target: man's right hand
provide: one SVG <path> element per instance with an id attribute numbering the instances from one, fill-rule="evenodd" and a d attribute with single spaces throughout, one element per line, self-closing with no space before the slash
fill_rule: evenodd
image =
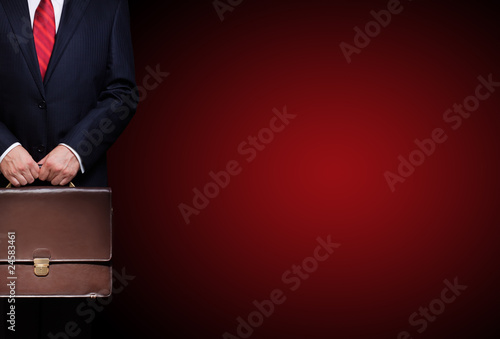
<path id="1" fill-rule="evenodd" d="M 17 146 L 10 151 L 4 158 L 0 164 L 0 171 L 4 176 L 13 186 L 18 187 L 33 183 L 39 176 L 39 169 L 38 165 L 27 151 L 21 146 Z"/>

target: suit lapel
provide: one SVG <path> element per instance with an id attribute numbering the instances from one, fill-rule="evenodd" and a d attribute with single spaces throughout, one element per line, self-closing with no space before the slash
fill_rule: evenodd
<path id="1" fill-rule="evenodd" d="M 49 81 L 67 45 L 74 33 L 81 20 L 90 0 L 65 0 L 61 19 L 55 41 L 55 43 L 45 78 L 45 84 Z M 17 0 L 10 0 L 15 1 Z"/>
<path id="2" fill-rule="evenodd" d="M 44 89 L 38 63 L 31 25 L 31 23 L 27 1 L 17 0 L 0 0 L 1 3 L 6 13 L 14 34 L 13 40 L 17 41 L 19 49 L 23 56 L 38 88 L 42 96 L 44 96 Z"/>

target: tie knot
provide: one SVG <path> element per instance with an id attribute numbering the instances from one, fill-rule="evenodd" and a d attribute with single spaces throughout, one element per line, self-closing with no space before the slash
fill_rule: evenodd
<path id="1" fill-rule="evenodd" d="M 37 11 L 41 8 L 42 9 L 48 9 L 49 7 L 52 8 L 52 12 L 53 10 L 53 6 L 51 0 L 41 0 L 38 6 Z"/>

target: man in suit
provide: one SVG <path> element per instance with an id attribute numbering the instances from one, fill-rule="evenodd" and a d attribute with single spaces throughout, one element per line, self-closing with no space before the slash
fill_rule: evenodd
<path id="1" fill-rule="evenodd" d="M 107 186 L 106 152 L 124 130 L 135 112 L 138 101 L 135 82 L 133 54 L 130 34 L 128 4 L 126 0 L 0 0 L 0 186 L 5 187 L 9 182 L 18 187 L 33 183 L 38 179 L 37 184 L 66 185 L 71 181 L 77 186 Z M 18 301 L 18 313 L 16 338 L 68 338 L 64 326 L 77 317 L 75 310 L 80 300 L 75 301 L 59 300 L 40 301 L 36 300 Z M 78 337 L 91 337 L 87 328 L 81 328 Z"/>
<path id="2" fill-rule="evenodd" d="M 0 0 L 0 156 L 1 186 L 9 181 L 15 186 L 23 186 L 37 179 L 56 185 L 65 185 L 72 181 L 78 186 L 107 186 L 106 152 L 122 132 L 134 114 L 138 100 L 135 84 L 133 56 L 129 25 L 128 4 L 122 0 Z"/>

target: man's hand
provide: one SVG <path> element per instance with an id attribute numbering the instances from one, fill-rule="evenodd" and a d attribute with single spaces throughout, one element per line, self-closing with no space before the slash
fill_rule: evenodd
<path id="1" fill-rule="evenodd" d="M 69 183 L 76 175 L 80 167 L 79 163 L 75 155 L 65 146 L 59 145 L 51 152 L 47 156 L 41 160 L 38 164 L 43 165 L 40 170 L 39 179 L 43 181 L 50 181 L 52 185 L 56 186 L 59 185 L 63 186 Z"/>
<path id="2" fill-rule="evenodd" d="M 10 151 L 4 158 L 0 164 L 0 171 L 9 182 L 15 187 L 24 186 L 33 183 L 39 176 L 39 167 L 28 152 L 21 146 L 17 146 Z"/>

